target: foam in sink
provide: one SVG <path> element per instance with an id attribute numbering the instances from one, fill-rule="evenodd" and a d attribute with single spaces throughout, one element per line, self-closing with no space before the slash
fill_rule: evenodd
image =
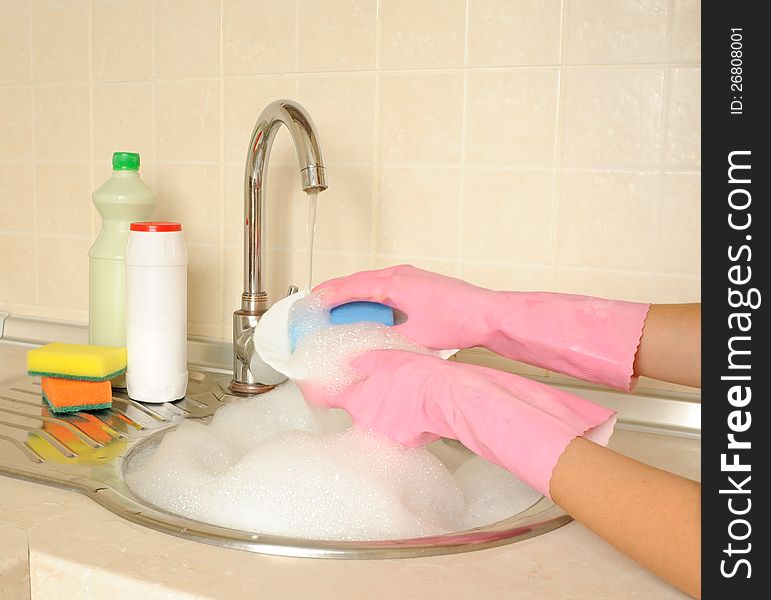
<path id="1" fill-rule="evenodd" d="M 344 411 L 315 411 L 307 406 L 295 384 L 288 382 L 261 396 L 239 400 L 218 409 L 209 425 L 185 420 L 178 428 L 166 434 L 157 449 L 127 473 L 126 481 L 136 494 L 161 508 L 193 519 L 240 530 L 310 539 L 337 540 L 369 540 L 411 538 L 445 533 L 480 526 L 512 516 L 535 503 L 540 496 L 508 472 L 476 456 L 464 461 L 453 473 L 426 448 L 406 448 L 367 431 L 352 428 Z"/>

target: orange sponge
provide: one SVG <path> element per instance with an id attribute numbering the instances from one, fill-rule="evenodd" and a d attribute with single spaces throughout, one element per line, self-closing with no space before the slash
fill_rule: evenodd
<path id="1" fill-rule="evenodd" d="M 92 382 L 46 377 L 42 377 L 41 380 L 44 400 L 53 412 L 58 413 L 103 409 L 111 407 L 112 401 L 112 389 L 109 381 Z"/>

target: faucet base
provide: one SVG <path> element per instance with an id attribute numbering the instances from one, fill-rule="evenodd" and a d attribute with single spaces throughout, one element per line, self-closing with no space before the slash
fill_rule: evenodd
<path id="1" fill-rule="evenodd" d="M 229 390 L 238 395 L 254 395 L 264 393 L 274 388 L 278 382 L 286 379 L 262 363 L 255 351 L 253 338 L 255 329 L 261 316 L 266 311 L 267 297 L 263 291 L 257 297 L 255 303 L 256 311 L 241 309 L 233 313 L 233 377 L 229 385 Z M 252 372 L 254 362 L 258 363 L 258 367 L 260 375 Z M 271 383 L 264 383 L 260 380 L 266 376 Z M 252 299 L 244 298 L 244 303 Z"/>
<path id="2" fill-rule="evenodd" d="M 242 395 L 258 395 L 269 391 L 273 389 L 276 385 L 262 384 L 258 383 L 252 384 L 240 382 L 232 379 L 228 387 L 229 391 L 235 394 Z"/>

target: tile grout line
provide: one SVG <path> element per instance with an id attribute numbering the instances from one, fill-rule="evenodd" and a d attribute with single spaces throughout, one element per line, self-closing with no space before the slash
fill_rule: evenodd
<path id="1" fill-rule="evenodd" d="M 27 21 L 28 41 L 30 50 L 29 63 L 29 74 L 31 97 L 32 125 L 32 172 L 33 238 L 33 269 L 34 305 L 39 311 L 40 303 L 40 279 L 39 270 L 40 262 L 39 258 L 40 248 L 38 237 L 39 233 L 38 183 L 37 170 L 37 121 L 36 117 L 37 105 L 37 88 L 35 84 L 35 77 L 34 58 L 35 50 L 34 37 L 32 33 L 32 11 L 30 6 L 27 15 Z"/>
<path id="2" fill-rule="evenodd" d="M 377 256 L 378 246 L 377 242 L 379 222 L 378 202 L 380 190 L 381 165 L 380 160 L 380 121 L 382 96 L 381 92 L 382 82 L 381 68 L 382 54 L 382 37 L 381 0 L 376 1 L 375 56 L 375 82 L 373 116 L 373 150 L 371 210 L 370 219 L 370 248 L 368 269 L 374 268 Z"/>
<path id="3" fill-rule="evenodd" d="M 569 166 L 562 164 L 561 169 L 565 172 L 578 172 L 624 174 L 647 174 L 663 172 L 670 174 L 697 175 L 701 173 L 700 169 L 692 167 L 667 167 L 662 169 L 658 166 L 650 167 L 634 167 L 613 165 L 607 166 Z M 525 165 L 503 164 L 498 165 L 480 164 L 466 164 L 466 170 L 517 172 L 550 171 L 554 170 L 555 165 Z M 385 162 L 380 163 L 388 168 L 401 169 L 414 169 L 437 170 L 460 169 L 460 163 L 412 163 Z M 219 161 L 193 160 L 160 160 L 156 164 L 176 166 L 202 166 L 215 167 L 219 165 Z M 38 164 L 65 165 L 88 165 L 91 160 L 39 159 Z M 333 167 L 348 168 L 365 167 L 373 165 L 371 161 L 363 162 L 344 162 L 334 163 Z M 0 159 L 0 164 L 17 165 L 27 163 L 30 159 Z M 281 162 L 277 161 L 270 164 L 279 167 L 296 167 L 296 162 Z M 225 166 L 242 166 L 241 161 L 225 160 Z"/>
<path id="4" fill-rule="evenodd" d="M 653 254 L 653 248 L 661 248 L 664 206 L 663 200 L 665 189 L 665 178 L 667 158 L 667 148 L 669 141 L 671 88 L 672 84 L 672 72 L 668 69 L 664 69 L 662 75 L 662 106 L 660 114 L 662 136 L 659 154 L 661 164 L 656 178 L 655 211 L 654 221 L 655 237 L 655 245 L 650 249 Z M 654 278 L 653 292 L 654 300 L 659 296 L 660 289 L 658 278 Z"/>
<path id="5" fill-rule="evenodd" d="M 224 37 L 225 5 L 221 0 L 220 5 L 219 89 L 219 159 L 218 172 L 219 176 L 218 189 L 219 200 L 218 204 L 219 214 L 218 248 L 219 280 L 219 298 L 218 323 L 217 330 L 220 337 L 227 339 L 228 322 L 224 319 L 228 311 L 225 280 L 226 265 L 225 242 L 225 204 L 226 200 L 225 193 L 225 79 L 224 56 Z"/>
<path id="6" fill-rule="evenodd" d="M 294 54 L 293 61 L 293 71 L 292 75 L 293 83 L 293 92 L 294 96 L 293 100 L 298 101 L 300 90 L 300 57 L 299 59 L 300 51 L 300 0 L 295 0 L 294 9 L 295 9 L 294 26 L 294 45 L 293 50 Z"/>
<path id="7" fill-rule="evenodd" d="M 698 272 L 677 271 L 663 272 L 647 269 L 633 269 L 610 267 L 597 267 L 593 265 L 567 265 L 559 269 L 567 271 L 592 273 L 600 271 L 604 273 L 644 275 L 663 275 L 669 277 L 699 277 Z M 468 259 L 468 263 L 476 265 L 503 267 L 516 267 L 540 270 L 547 265 L 542 263 L 514 262 L 499 260 L 485 261 L 487 260 Z M 442 256 L 390 253 L 386 253 L 382 256 L 402 260 L 427 260 L 431 261 L 444 260 Z M 288 252 L 292 250 L 284 248 L 276 248 L 272 251 L 281 252 Z M 323 251 L 329 255 L 345 254 L 345 252 Z"/>
<path id="8" fill-rule="evenodd" d="M 678 271 L 666 272 L 642 269 L 630 269 L 614 267 L 604 267 L 598 268 L 593 265 L 567 265 L 559 269 L 565 271 L 585 273 L 595 273 L 599 271 L 604 273 L 640 275 L 660 275 L 668 277 L 689 278 L 699 278 L 698 272 Z M 496 260 L 467 259 L 469 264 L 480 266 L 505 267 L 514 267 L 537 270 L 541 270 L 547 265 L 542 263 L 516 262 Z M 443 256 L 392 253 L 388 252 L 381 256 L 399 261 L 444 261 Z M 344 250 L 326 250 L 318 250 L 319 255 L 331 257 L 346 256 L 367 257 L 370 253 Z M 266 249 L 273 253 L 292 255 L 303 248 L 284 246 L 271 246 Z M 198 248 L 208 248 L 215 247 L 215 244 L 193 244 Z M 227 246 L 233 248 L 237 246 Z"/>
<path id="9" fill-rule="evenodd" d="M 88 32 L 89 30 L 88 51 L 89 89 L 89 154 L 90 158 L 89 163 L 89 182 L 91 191 L 95 190 L 95 171 L 94 167 L 95 159 L 95 125 L 94 112 L 95 100 L 94 69 L 93 64 L 94 58 L 93 43 L 94 25 L 94 4 L 93 0 L 89 2 Z M 89 205 L 89 226 L 90 236 L 93 240 L 97 234 L 95 227 L 93 215 L 93 205 Z M 89 263 L 89 291 L 88 306 L 90 311 L 90 260 Z"/>
<path id="10" fill-rule="evenodd" d="M 150 14 L 151 27 L 150 36 L 151 98 L 152 107 L 150 112 L 151 130 L 151 144 L 152 160 L 154 164 L 154 178 L 152 182 L 153 191 L 156 195 L 156 205 L 151 213 L 154 218 L 158 206 L 162 201 L 158 194 L 159 182 L 161 175 L 159 168 L 160 161 L 158 159 L 158 96 L 157 73 L 157 13 L 156 2 L 152 2 Z"/>
<path id="11" fill-rule="evenodd" d="M 457 67 L 386 69 L 379 72 L 392 75 L 450 74 L 464 72 L 499 72 L 503 73 L 552 70 L 585 70 L 598 69 L 607 70 L 676 68 L 681 69 L 701 69 L 701 64 L 697 62 L 676 62 L 643 63 L 587 64 L 574 65 L 564 64 L 502 65 Z M 328 77 L 374 75 L 379 69 L 331 70 L 327 71 L 301 70 L 297 68 L 293 73 L 285 72 L 233 73 L 228 76 L 234 80 L 245 79 L 264 79 L 294 75 L 299 76 Z M 164 80 L 173 83 L 193 83 L 219 79 L 213 75 L 168 77 Z M 58 88 L 90 83 L 86 80 L 40 82 L 37 86 L 43 88 Z M 120 78 L 112 79 L 105 77 L 100 83 L 130 83 L 151 82 L 155 77 Z M 1 83 L 0 88 L 5 89 L 24 86 L 26 84 L 14 83 Z"/>
<path id="12" fill-rule="evenodd" d="M 29 50 L 28 65 L 27 84 L 20 84 L 31 89 L 34 85 L 34 54 L 32 28 L 32 14 L 33 10 L 31 6 L 27 3 L 26 17 L 27 15 L 26 24 L 26 29 L 27 43 Z M 13 87 L 12 83 L 9 87 Z"/>
<path id="13" fill-rule="evenodd" d="M 672 49 L 672 32 L 674 25 L 674 11 L 675 4 L 674 0 L 668 0 L 667 5 L 667 15 L 666 22 L 665 41 L 664 50 L 666 59 L 669 59 Z"/>
<path id="14" fill-rule="evenodd" d="M 293 67 L 295 78 L 299 73 L 299 29 L 300 31 L 299 22 L 300 8 L 299 6 L 300 0 L 295 0 L 294 9 L 295 9 L 294 22 L 294 40 L 293 49 L 294 53 L 293 62 Z"/>
<path id="15" fill-rule="evenodd" d="M 670 134 L 669 128 L 670 124 L 670 102 L 673 70 L 662 66 L 662 77 L 661 90 L 662 104 L 660 114 L 660 131 L 662 132 L 660 140 L 660 148 L 658 153 L 659 161 L 659 168 L 655 182 L 654 245 L 650 249 L 653 256 L 653 248 L 661 248 L 663 216 L 664 211 L 663 198 L 665 189 L 664 180 L 664 173 L 668 162 L 667 151 Z M 672 37 L 672 31 L 674 24 L 674 0 L 667 0 L 667 11 L 665 37 L 665 59 L 669 58 L 671 53 Z M 655 301 L 660 295 L 660 278 L 654 273 L 650 301 Z"/>
<path id="16" fill-rule="evenodd" d="M 550 232 L 550 249 L 551 253 L 550 260 L 549 286 L 551 291 L 557 291 L 557 262 L 558 258 L 560 211 L 561 203 L 562 169 L 562 146 L 563 138 L 562 133 L 564 122 L 565 87 L 564 83 L 565 73 L 564 67 L 566 16 L 565 0 L 560 1 L 559 54 L 559 60 L 561 67 L 557 74 L 557 109 L 555 129 L 553 161 L 555 166 L 552 175 L 552 195 L 551 202 L 552 214 Z"/>
<path id="17" fill-rule="evenodd" d="M 299 102 L 301 83 L 301 79 L 299 75 L 300 55 L 300 0 L 295 0 L 295 29 L 294 52 L 294 59 L 293 88 L 294 100 Z M 301 247 L 291 253 L 289 271 L 292 275 L 290 279 L 290 286 L 292 281 L 300 282 L 305 278 L 305 274 L 296 278 L 295 267 L 302 255 L 304 262 L 306 259 L 307 247 Z M 318 212 L 314 224 L 314 241 L 310 259 L 311 279 L 310 285 L 313 285 L 313 263 L 319 264 L 313 259 L 317 253 L 316 249 L 318 237 L 317 233 L 318 219 Z M 306 192 L 304 200 L 306 204 L 305 217 L 302 238 L 307 239 L 308 216 L 310 209 L 310 199 Z M 266 196 L 265 201 L 265 211 L 267 211 L 268 205 Z M 300 284 L 301 289 L 305 287 L 304 282 Z M 279 292 L 283 297 L 284 290 Z M 265 249 L 267 255 L 267 243 Z M 264 262 L 267 263 L 267 256 Z"/>
<path id="18" fill-rule="evenodd" d="M 455 275 L 460 276 L 462 272 L 465 230 L 464 222 L 466 179 L 466 148 L 468 136 L 468 114 L 469 72 L 464 68 L 468 67 L 469 54 L 470 5 L 473 0 L 466 0 L 464 16 L 464 52 L 463 61 L 464 67 L 460 146 L 460 165 L 458 199 L 457 230 L 457 236 L 455 266 Z"/>
<path id="19" fill-rule="evenodd" d="M 157 136 L 157 102 L 158 98 L 157 89 L 157 68 L 156 64 L 157 58 L 157 16 L 156 3 L 153 1 L 151 12 L 151 41 L 150 45 L 151 59 L 152 105 L 151 116 L 152 140 L 151 144 L 152 158 L 156 166 L 156 179 L 154 182 L 156 189 L 158 174 L 157 165 L 159 164 Z"/>
<path id="20" fill-rule="evenodd" d="M 58 232 L 49 234 L 39 233 L 37 237 L 44 239 L 57 240 L 55 239 L 78 240 L 90 240 L 91 238 L 89 234 L 81 234 L 59 233 Z M 0 234 L 7 237 L 19 237 L 21 238 L 29 236 L 29 232 L 14 230 L 0 230 Z"/>

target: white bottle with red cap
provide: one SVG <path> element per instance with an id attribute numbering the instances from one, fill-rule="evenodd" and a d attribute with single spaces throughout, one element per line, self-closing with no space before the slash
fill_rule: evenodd
<path id="1" fill-rule="evenodd" d="M 126 381 L 128 394 L 132 399 L 144 402 L 159 403 L 173 401 L 185 396 L 188 381 L 186 348 L 187 340 L 187 252 L 180 224 L 167 222 L 136 222 L 131 224 L 125 254 L 126 276 L 126 342 L 128 359 Z"/>

